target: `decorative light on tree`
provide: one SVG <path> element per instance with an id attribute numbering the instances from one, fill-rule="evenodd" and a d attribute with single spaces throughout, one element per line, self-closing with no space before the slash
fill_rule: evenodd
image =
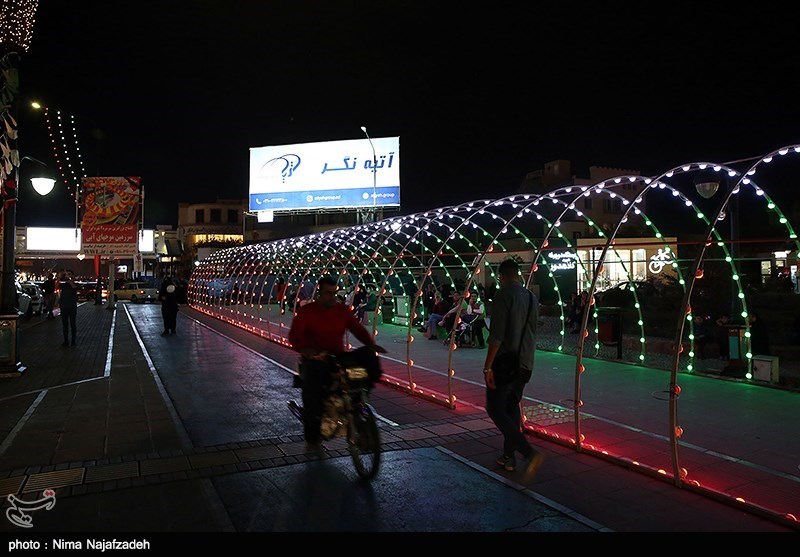
<path id="1" fill-rule="evenodd" d="M 38 0 L 4 0 L 0 5 L 0 42 L 5 47 L 24 52 L 28 51 L 33 34 L 33 28 L 35 21 L 35 14 L 38 7 Z"/>

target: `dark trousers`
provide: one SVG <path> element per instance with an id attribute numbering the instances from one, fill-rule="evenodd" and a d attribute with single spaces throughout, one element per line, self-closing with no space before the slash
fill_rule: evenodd
<path id="1" fill-rule="evenodd" d="M 462 321 L 468 324 L 469 328 L 469 333 L 472 338 L 472 344 L 481 347 L 481 348 L 485 346 L 483 331 L 486 327 L 485 322 L 483 317 L 479 317 L 474 314 L 470 315 L 466 315 L 462 317 Z"/>
<path id="2" fill-rule="evenodd" d="M 493 389 L 486 388 L 486 409 L 489 416 L 504 437 L 503 452 L 505 456 L 514 456 L 515 451 L 519 451 L 523 457 L 528 458 L 534 450 L 528 442 L 522 429 L 520 405 L 526 380 L 518 377 L 514 382 L 502 385 L 498 385 Z"/>
<path id="3" fill-rule="evenodd" d="M 302 380 L 302 393 L 304 424 L 304 436 L 306 441 L 312 443 L 319 442 L 321 438 L 320 431 L 324 401 L 331 383 L 331 378 L 334 368 L 332 362 L 307 359 L 302 360 L 300 372 Z"/>
<path id="4" fill-rule="evenodd" d="M 53 310 L 55 303 L 55 294 L 44 294 L 44 304 L 45 306 L 43 311 L 47 316 L 52 317 L 53 315 Z"/>
<path id="5" fill-rule="evenodd" d="M 170 310 L 166 311 L 162 310 L 162 314 L 164 326 L 164 331 L 169 332 L 176 333 L 177 311 Z"/>
<path id="6" fill-rule="evenodd" d="M 66 309 L 62 307 L 60 312 L 62 323 L 62 327 L 64 343 L 69 343 L 69 335 L 70 329 L 72 334 L 72 342 L 76 343 L 77 328 L 76 324 L 77 308 Z"/>

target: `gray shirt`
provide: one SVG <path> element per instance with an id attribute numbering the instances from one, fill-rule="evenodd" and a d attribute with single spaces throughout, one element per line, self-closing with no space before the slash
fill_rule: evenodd
<path id="1" fill-rule="evenodd" d="M 489 334 L 488 343 L 501 343 L 498 354 L 517 350 L 522 335 L 522 341 L 519 356 L 521 368 L 528 370 L 533 370 L 536 344 L 536 332 L 539 313 L 537 297 L 521 284 L 512 284 L 500 288 L 494 295 L 491 308 Z M 526 327 L 523 335 L 523 327 Z"/>

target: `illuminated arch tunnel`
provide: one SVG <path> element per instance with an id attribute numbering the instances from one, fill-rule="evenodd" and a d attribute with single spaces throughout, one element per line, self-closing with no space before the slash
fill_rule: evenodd
<path id="1" fill-rule="evenodd" d="M 620 176 L 593 184 L 564 186 L 542 194 L 519 194 L 498 199 L 482 199 L 372 223 L 219 251 L 199 263 L 189 280 L 189 303 L 193 308 L 284 345 L 296 308 L 313 297 L 317 279 L 324 274 L 337 278 L 343 295 L 367 288 L 381 294 L 381 301 L 368 316 L 368 328 L 389 352 L 384 359 L 384 381 L 397 388 L 455 409 L 460 402 L 483 405 L 482 363 L 486 352 L 462 347 L 457 335 L 461 309 L 451 330 L 440 331 L 440 342 L 429 342 L 416 330 L 426 319 L 422 299 L 429 281 L 465 293 L 476 291 L 486 298 L 497 283 L 496 266 L 508 256 L 520 262 L 524 283 L 540 297 L 537 365 L 530 388 L 535 405 L 523 407 L 528 432 L 606 458 L 668 481 L 753 507 L 753 503 L 714 487 L 714 479 L 702 470 L 687 470 L 682 461 L 693 430 L 678 420 L 679 376 L 703 373 L 704 362 L 695 343 L 694 316 L 713 312 L 704 283 L 712 274 L 718 281 L 713 293 L 723 290 L 734 321 L 740 321 L 743 382 L 752 382 L 752 354 L 747 291 L 731 225 L 733 202 L 745 204 L 747 217 L 777 224 L 779 241 L 797 251 L 797 236 L 785 214 L 756 179 L 800 154 L 800 146 L 793 145 L 749 160 L 747 169 L 707 161 L 682 164 L 656 177 Z M 648 460 L 612 448 L 614 436 L 592 419 L 595 408 L 616 407 L 615 421 L 625 421 L 628 434 L 644 430 L 643 415 L 663 422 L 662 451 Z M 621 381 L 642 383 L 622 399 L 591 384 L 591 372 L 619 374 L 619 359 L 627 370 Z M 571 294 L 586 290 L 591 301 L 575 325 L 567 327 Z M 756 505 L 764 513 L 796 524 L 799 508 L 777 509 Z M 590 207 L 615 207 L 615 222 L 597 225 Z M 704 183 L 721 183 L 720 195 L 707 199 L 694 191 L 700 177 Z M 542 400 L 535 384 L 547 380 L 548 400 Z M 660 228 L 673 229 L 679 221 L 680 232 L 669 235 Z M 618 360 L 614 372 L 607 369 L 608 360 Z M 538 368 L 553 364 L 554 374 Z"/>

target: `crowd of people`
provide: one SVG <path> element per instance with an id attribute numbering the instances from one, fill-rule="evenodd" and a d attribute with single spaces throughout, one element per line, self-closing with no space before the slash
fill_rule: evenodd
<path id="1" fill-rule="evenodd" d="M 438 288 L 432 283 L 428 283 L 422 303 L 427 317 L 418 329 L 427 340 L 439 340 L 440 334 L 445 333 L 443 343 L 448 344 L 450 340 L 449 333 L 455 329 L 456 333 L 456 341 L 463 346 L 470 346 L 478 348 L 485 348 L 485 339 L 483 331 L 488 329 L 486 320 L 487 316 L 486 306 L 477 290 L 470 291 L 467 297 L 463 292 L 448 285 Z"/>

